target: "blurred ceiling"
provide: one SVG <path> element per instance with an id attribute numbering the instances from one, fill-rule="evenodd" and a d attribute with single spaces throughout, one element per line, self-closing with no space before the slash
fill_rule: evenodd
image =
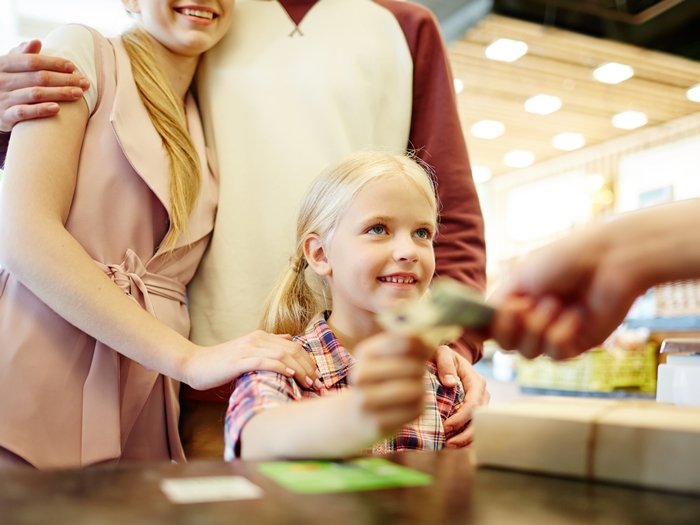
<path id="1" fill-rule="evenodd" d="M 685 93 L 687 89 L 700 83 L 700 62 L 609 40 L 605 40 L 491 13 L 463 36 L 448 46 L 454 76 L 464 87 L 457 95 L 460 115 L 473 166 L 487 167 L 494 176 L 514 170 L 504 163 L 504 156 L 512 150 L 525 150 L 534 154 L 535 163 L 566 153 L 555 148 L 552 143 L 554 136 L 563 133 L 577 133 L 584 136 L 586 147 L 632 132 L 614 127 L 611 120 L 614 115 L 629 110 L 645 113 L 648 119 L 646 126 L 653 126 L 700 111 L 700 103 L 689 100 Z M 484 50 L 500 37 L 527 43 L 529 49 L 525 55 L 511 63 L 488 59 Z M 634 73 L 633 77 L 613 85 L 600 82 L 593 77 L 593 69 L 609 61 L 632 66 Z M 530 114 L 524 107 L 525 101 L 541 93 L 561 99 L 562 108 L 548 115 Z M 485 119 L 501 122 L 506 130 L 501 136 L 492 139 L 476 138 L 471 132 L 472 124 Z"/>
<path id="2" fill-rule="evenodd" d="M 493 11 L 498 14 L 578 32 L 596 37 L 607 38 L 694 59 L 700 60 L 700 1 L 696 0 L 494 0 Z"/>
<path id="3" fill-rule="evenodd" d="M 415 0 L 431 9 L 440 21 L 445 39 L 449 42 L 460 36 L 489 12 L 601 38 L 606 38 L 699 60 L 700 56 L 700 0 Z"/>

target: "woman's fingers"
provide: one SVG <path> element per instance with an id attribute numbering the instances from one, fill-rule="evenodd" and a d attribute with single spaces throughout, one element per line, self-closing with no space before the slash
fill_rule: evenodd
<path id="1" fill-rule="evenodd" d="M 319 375 L 314 358 L 306 352 L 300 344 L 291 340 L 287 337 L 274 335 L 261 331 L 257 331 L 250 334 L 250 347 L 247 355 L 254 356 L 259 355 L 269 359 L 274 359 L 285 365 L 284 375 L 292 377 L 304 388 L 323 388 L 323 384 L 319 380 Z"/>

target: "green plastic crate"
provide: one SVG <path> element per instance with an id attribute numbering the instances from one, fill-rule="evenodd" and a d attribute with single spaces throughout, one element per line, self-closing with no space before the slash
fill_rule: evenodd
<path id="1" fill-rule="evenodd" d="M 518 381 L 521 387 L 554 390 L 585 392 L 611 392 L 622 389 L 631 389 L 652 394 L 656 392 L 657 358 L 657 344 L 648 342 L 643 348 L 636 350 L 605 349 L 601 348 L 592 349 L 573 359 L 558 361 L 542 356 L 530 361 L 520 356 L 517 363 Z"/>

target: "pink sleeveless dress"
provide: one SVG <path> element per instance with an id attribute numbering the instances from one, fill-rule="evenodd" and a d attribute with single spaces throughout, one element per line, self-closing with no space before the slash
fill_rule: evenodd
<path id="1" fill-rule="evenodd" d="M 178 433 L 179 406 L 178 401 L 179 383 L 154 371 L 150 371 L 80 331 L 51 310 L 6 271 L 0 269 L 0 446 L 39 468 L 75 467 L 122 460 L 185 460 Z M 128 57 L 119 39 L 109 40 L 92 30 L 95 44 L 99 92 L 97 107 L 88 121 L 80 158 L 76 188 L 66 228 L 114 283 L 147 311 L 187 338 L 190 327 L 185 296 L 186 286 L 193 277 L 211 235 L 218 197 L 218 182 L 209 167 L 199 113 L 191 94 L 186 101 L 189 129 L 198 151 L 203 169 L 202 190 L 186 233 L 178 240 L 174 254 L 164 254 L 157 249 L 169 226 L 169 161 L 135 86 Z"/>

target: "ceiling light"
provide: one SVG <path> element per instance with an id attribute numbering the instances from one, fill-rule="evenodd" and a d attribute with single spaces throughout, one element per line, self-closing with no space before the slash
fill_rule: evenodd
<path id="1" fill-rule="evenodd" d="M 613 116 L 612 121 L 613 126 L 622 129 L 631 130 L 647 124 L 648 119 L 645 113 L 636 111 L 629 110 Z"/>
<path id="2" fill-rule="evenodd" d="M 598 201 L 605 205 L 609 205 L 613 203 L 614 199 L 614 195 L 612 191 L 608 189 L 599 192 L 596 196 Z"/>
<path id="3" fill-rule="evenodd" d="M 528 151 L 520 150 L 516 150 L 507 153 L 504 157 L 504 162 L 507 166 L 515 168 L 521 168 L 529 166 L 534 163 L 535 157 L 533 153 Z"/>
<path id="4" fill-rule="evenodd" d="M 568 151 L 572 151 L 580 148 L 584 146 L 586 142 L 585 138 L 582 134 L 568 132 L 559 134 L 553 137 L 552 142 L 553 147 L 559 150 Z"/>
<path id="5" fill-rule="evenodd" d="M 489 168 L 482 166 L 472 166 L 472 176 L 475 183 L 482 183 L 486 182 L 491 178 L 492 174 L 491 170 Z"/>
<path id="6" fill-rule="evenodd" d="M 525 109 L 530 113 L 542 115 L 547 115 L 559 110 L 562 106 L 562 101 L 559 97 L 544 94 L 540 94 L 529 99 L 525 103 Z"/>
<path id="7" fill-rule="evenodd" d="M 455 78 L 454 81 L 454 88 L 456 93 L 458 94 L 462 92 L 464 88 L 464 84 L 462 80 Z"/>
<path id="8" fill-rule="evenodd" d="M 698 84 L 686 90 L 686 95 L 689 100 L 697 102 L 700 102 L 700 84 Z"/>
<path id="9" fill-rule="evenodd" d="M 616 84 L 628 79 L 634 75 L 634 69 L 630 66 L 613 62 L 609 62 L 600 66 L 593 71 L 593 75 L 595 79 L 601 82 L 609 84 Z"/>
<path id="10" fill-rule="evenodd" d="M 506 129 L 502 122 L 491 120 L 482 120 L 472 125 L 471 130 L 471 134 L 475 137 L 485 139 L 493 139 L 502 135 Z"/>
<path id="11" fill-rule="evenodd" d="M 486 48 L 485 53 L 489 59 L 509 62 L 513 62 L 528 52 L 528 45 L 524 42 L 503 38 L 495 41 Z"/>
<path id="12" fill-rule="evenodd" d="M 600 189 L 604 186 L 605 182 L 604 178 L 601 174 L 597 174 L 590 175 L 587 180 L 587 184 L 588 188 L 592 191 L 596 191 Z"/>

